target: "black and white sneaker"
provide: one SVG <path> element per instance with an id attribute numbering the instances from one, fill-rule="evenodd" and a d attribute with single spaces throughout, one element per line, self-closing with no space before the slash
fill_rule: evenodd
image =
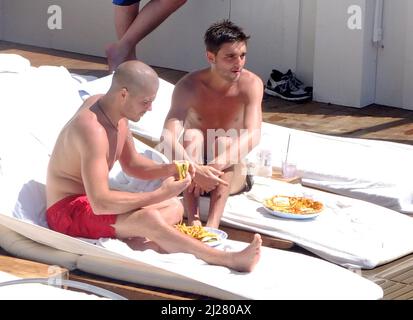
<path id="1" fill-rule="evenodd" d="M 301 101 L 311 99 L 312 95 L 312 88 L 304 86 L 303 82 L 296 78 L 295 74 L 290 70 L 289 70 L 284 74 L 274 68 L 268 80 L 264 91 L 269 95 L 279 97 L 285 100 L 292 101 Z"/>
<path id="2" fill-rule="evenodd" d="M 313 88 L 309 86 L 305 86 L 303 82 L 296 77 L 295 73 L 292 72 L 290 68 L 284 75 L 289 77 L 291 82 L 298 88 L 300 88 L 304 90 L 304 91 L 312 94 L 313 90 Z"/>

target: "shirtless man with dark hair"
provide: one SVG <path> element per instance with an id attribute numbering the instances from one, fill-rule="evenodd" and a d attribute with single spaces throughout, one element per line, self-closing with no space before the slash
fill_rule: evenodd
<path id="1" fill-rule="evenodd" d="M 228 196 L 244 190 L 246 183 L 246 169 L 241 160 L 259 143 L 262 118 L 261 105 L 263 94 L 263 83 L 259 77 L 244 68 L 246 60 L 248 36 L 238 26 L 227 20 L 213 24 L 207 31 L 204 37 L 209 68 L 189 73 L 178 82 L 174 90 L 171 109 L 165 121 L 163 139 L 165 154 L 174 159 L 183 159 L 191 161 L 197 171 L 190 187 L 183 192 L 189 224 L 200 225 L 199 206 L 199 196 L 206 192 L 210 192 L 210 205 L 206 226 L 218 228 Z"/>
<path id="2" fill-rule="evenodd" d="M 228 252 L 212 248 L 202 242 L 180 232 L 172 226 L 182 221 L 183 207 L 176 197 L 190 185 L 194 170 L 191 166 L 188 174 L 184 180 L 176 179 L 178 173 L 176 164 L 158 164 L 138 153 L 135 149 L 131 132 L 128 127 L 128 120 L 138 121 L 151 107 L 159 86 L 158 76 L 152 68 L 139 61 L 130 61 L 122 64 L 115 71 L 111 87 L 105 95 L 97 95 L 89 98 L 63 128 L 58 138 L 49 162 L 46 188 L 47 200 L 47 219 L 50 229 L 76 237 L 94 238 L 107 237 L 122 239 L 129 243 L 131 247 L 142 249 L 150 248 L 169 253 L 178 252 L 190 253 L 210 264 L 221 265 L 240 271 L 251 271 L 259 260 L 261 243 L 260 235 L 256 235 L 253 240 L 242 252 Z M 155 179 L 164 178 L 162 185 L 152 192 L 135 193 L 111 190 L 108 183 L 108 174 L 113 165 L 118 159 L 124 172 L 131 176 L 143 179 Z"/>

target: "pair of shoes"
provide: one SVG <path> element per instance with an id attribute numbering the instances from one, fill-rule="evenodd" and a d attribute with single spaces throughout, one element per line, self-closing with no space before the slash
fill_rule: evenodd
<path id="1" fill-rule="evenodd" d="M 295 75 L 290 69 L 284 74 L 274 68 L 268 80 L 264 91 L 269 95 L 279 97 L 286 100 L 291 101 L 300 101 L 307 100 L 312 98 L 312 87 L 305 87 L 302 81 L 298 79 Z"/>

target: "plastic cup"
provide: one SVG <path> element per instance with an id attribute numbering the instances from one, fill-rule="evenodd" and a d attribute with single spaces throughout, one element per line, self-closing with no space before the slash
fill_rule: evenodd
<path id="1" fill-rule="evenodd" d="M 283 161 L 282 163 L 282 167 L 281 174 L 282 172 L 282 177 L 286 179 L 292 178 L 297 176 L 297 167 L 295 163 L 287 162 Z"/>

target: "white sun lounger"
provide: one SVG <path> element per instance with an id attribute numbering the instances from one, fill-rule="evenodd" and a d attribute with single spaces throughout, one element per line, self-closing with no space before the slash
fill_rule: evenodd
<path id="1" fill-rule="evenodd" d="M 263 248 L 262 258 L 254 271 L 248 274 L 235 272 L 223 267 L 209 265 L 189 254 L 160 255 L 152 251 L 138 252 L 132 250 L 122 242 L 118 240 L 101 239 L 96 245 L 46 229 L 44 188 L 45 174 L 48 157 L 44 146 L 29 134 L 16 133 L 14 142 L 21 146 L 21 150 L 3 145 L 1 149 L 7 151 L 2 159 L 2 176 L 0 182 L 0 191 L 3 197 L 0 203 L 0 246 L 18 256 L 51 264 L 57 264 L 70 269 L 78 269 L 96 274 L 143 284 L 194 293 L 221 299 L 317 299 L 376 299 L 381 297 L 382 291 L 376 284 L 347 270 L 325 261 L 300 254 L 267 248 Z M 232 250 L 239 250 L 248 244 L 240 242 L 228 241 L 223 245 Z M 30 167 L 24 166 L 26 162 L 24 154 L 28 149 L 30 153 Z M 125 176 L 118 181 L 128 188 L 134 187 L 122 180 Z M 304 264 L 306 272 L 299 272 Z M 306 274 L 310 269 L 312 273 L 311 278 Z M 143 144 L 137 142 L 138 148 Z M 271 274 L 270 281 L 267 274 Z"/>
<path id="2" fill-rule="evenodd" d="M 223 267 L 211 266 L 189 254 L 176 254 L 162 255 L 149 250 L 142 252 L 134 251 L 118 240 L 103 239 L 96 245 L 55 232 L 45 228 L 0 214 L 1 227 L 0 245 L 8 251 L 22 255 L 35 255 L 37 260 L 51 264 L 63 265 L 96 274 L 142 284 L 194 293 L 221 299 L 379 299 L 383 295 L 381 288 L 372 282 L 354 273 L 322 260 L 300 254 L 264 247 L 261 259 L 254 271 L 250 273 L 238 273 Z M 247 244 L 228 240 L 225 245 L 231 250 L 240 249 Z M 26 240 L 23 235 L 34 241 Z"/>
<path id="3" fill-rule="evenodd" d="M 374 284 L 330 263 L 302 255 L 265 248 L 262 261 L 254 272 L 248 275 L 229 272 L 227 268 L 209 266 L 189 255 L 159 255 L 152 252 L 139 253 L 127 251 L 120 241 L 101 241 L 101 247 L 55 233 L 45 228 L 40 219 L 35 221 L 42 226 L 33 223 L 45 209 L 44 188 L 45 171 L 48 158 L 59 130 L 70 117 L 81 102 L 78 84 L 72 82 L 70 74 L 63 68 L 43 67 L 45 68 L 32 68 L 21 74 L 0 74 L 0 84 L 10 96 L 6 94 L 0 98 L 9 108 L 1 110 L 0 131 L 1 136 L 13 136 L 12 140 L 3 139 L 0 144 L 0 188 L 2 196 L 0 207 L 2 225 L 9 231 L 1 234 L 9 235 L 2 239 L 1 246 L 20 257 L 32 254 L 36 256 L 38 251 L 31 250 L 33 244 L 28 244 L 29 248 L 22 248 L 17 245 L 18 241 L 10 240 L 8 236 L 18 233 L 47 246 L 41 246 L 40 251 L 55 252 L 57 256 L 71 260 L 72 267 L 101 274 L 110 274 L 112 266 L 131 266 L 132 280 L 142 283 L 203 294 L 219 298 L 291 298 L 294 293 L 294 298 L 327 298 L 325 294 L 329 292 L 330 297 L 375 299 L 381 297 L 381 290 Z M 308 265 L 315 272 L 311 278 L 300 274 L 300 291 L 290 283 L 300 273 L 293 266 Z M 7 119 L 14 118 L 25 113 L 20 129 L 9 125 Z M 267 282 L 264 275 L 275 268 L 284 276 L 276 277 L 273 282 Z M 20 85 L 30 89 L 28 96 L 15 95 Z M 131 182 L 126 179 L 122 181 L 114 179 L 128 188 L 133 187 L 135 181 Z M 246 244 L 228 241 L 228 245 L 236 249 Z M 115 278 L 127 277 L 128 272 L 116 272 Z M 183 267 L 189 263 L 197 267 L 188 269 Z M 29 201 L 17 201 L 20 196 Z M 51 260 L 56 259 L 54 255 L 48 255 Z M 332 281 L 333 277 L 338 279 L 339 283 Z M 188 259 L 183 263 L 179 259 Z M 163 92 L 161 85 L 160 96 Z"/>

